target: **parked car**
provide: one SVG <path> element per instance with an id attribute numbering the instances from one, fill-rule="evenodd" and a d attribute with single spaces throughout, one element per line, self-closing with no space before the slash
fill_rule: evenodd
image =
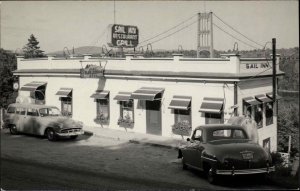
<path id="1" fill-rule="evenodd" d="M 22 104 L 16 103 L 14 104 L 10 104 L 4 117 L 4 127 L 10 129 L 11 134 L 23 133 L 30 134 L 45 136 L 47 137 L 49 141 L 53 141 L 60 137 L 69 137 L 72 139 L 76 139 L 80 135 L 84 133 L 82 129 L 83 127 L 83 123 L 61 115 L 61 113 L 57 107 L 51 106 L 31 104 Z"/>
<path id="2" fill-rule="evenodd" d="M 269 173 L 275 170 L 274 166 L 272 166 L 272 160 L 270 154 L 258 144 L 251 141 L 248 136 L 243 127 L 234 125 L 222 124 L 218 124 L 216 125 L 208 125 L 197 127 L 193 132 L 192 137 L 187 139 L 187 144 L 179 149 L 178 158 L 182 158 L 183 169 L 187 169 L 189 167 L 206 172 L 209 183 L 214 183 L 218 175 L 230 175 L 230 176 L 246 174 L 260 174 Z"/>

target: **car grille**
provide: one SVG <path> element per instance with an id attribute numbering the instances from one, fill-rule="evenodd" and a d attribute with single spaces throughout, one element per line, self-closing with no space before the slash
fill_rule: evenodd
<path id="1" fill-rule="evenodd" d="M 62 132 L 60 133 L 70 133 L 79 132 L 82 130 L 80 129 L 64 129 L 60 131 Z"/>

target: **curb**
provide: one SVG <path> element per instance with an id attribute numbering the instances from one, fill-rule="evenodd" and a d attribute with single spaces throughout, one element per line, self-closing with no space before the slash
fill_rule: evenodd
<path id="1" fill-rule="evenodd" d="M 165 148 L 178 150 L 178 147 L 177 146 L 165 145 L 157 143 L 146 142 L 142 142 L 137 140 L 132 139 L 128 141 L 131 143 L 138 144 L 140 144 L 147 145 L 155 147 L 158 147 Z"/>

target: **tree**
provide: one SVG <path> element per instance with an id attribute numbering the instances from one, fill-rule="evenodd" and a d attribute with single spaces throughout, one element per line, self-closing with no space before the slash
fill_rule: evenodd
<path id="1" fill-rule="evenodd" d="M 33 34 L 31 34 L 29 40 L 28 38 L 28 42 L 23 48 L 25 54 L 25 58 L 29 58 L 44 57 L 44 53 L 43 52 L 45 51 L 40 50 L 40 47 L 38 45 L 39 43 L 36 38 Z"/>
<path id="2" fill-rule="evenodd" d="M 13 87 L 13 83 L 15 80 L 15 78 L 12 73 L 13 70 L 16 70 L 17 66 L 17 62 L 16 59 L 15 54 L 9 51 L 0 48 L 0 97 L 0 108 L 6 108 L 10 103 L 14 103 L 17 96 L 17 92 L 14 92 Z"/>

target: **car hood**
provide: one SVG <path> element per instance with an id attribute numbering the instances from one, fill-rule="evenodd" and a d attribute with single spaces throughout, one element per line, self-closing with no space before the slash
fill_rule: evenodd
<path id="1" fill-rule="evenodd" d="M 206 150 L 209 151 L 209 154 L 218 157 L 216 158 L 222 161 L 225 159 L 239 160 L 243 160 L 243 153 L 253 153 L 253 159 L 251 160 L 267 160 L 269 159 L 269 155 L 259 144 L 250 142 L 249 140 L 235 140 L 234 142 L 231 140 L 218 140 L 220 141 L 215 141 L 207 143 L 207 145 Z"/>
<path id="2" fill-rule="evenodd" d="M 48 124 L 56 126 L 60 124 L 62 124 L 62 129 L 75 128 L 81 128 L 83 127 L 83 123 L 75 120 L 74 119 L 62 116 L 46 116 L 48 117 L 43 117 L 45 121 L 47 121 Z"/>

